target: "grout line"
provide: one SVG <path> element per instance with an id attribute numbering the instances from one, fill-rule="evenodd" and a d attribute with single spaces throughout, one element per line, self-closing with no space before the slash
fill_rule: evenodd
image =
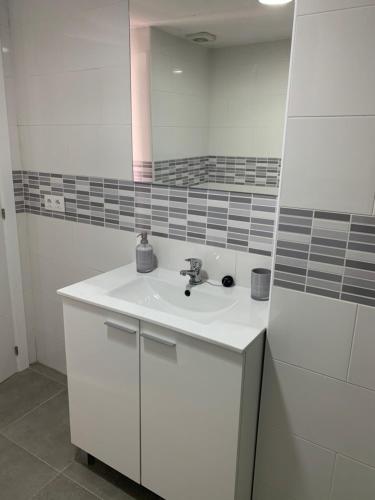
<path id="1" fill-rule="evenodd" d="M 62 387 L 59 391 L 50 397 L 29 410 L 21 416 L 16 418 L 16 419 L 9 423 L 4 426 L 4 427 L 0 428 L 0 434 L 4 436 L 4 431 L 11 426 L 17 423 L 27 416 L 35 410 L 39 408 L 65 391 L 67 391 L 67 387 Z"/>
<path id="2" fill-rule="evenodd" d="M 352 10 L 359 9 L 363 9 L 367 8 L 374 7 L 374 3 L 369 3 L 363 5 L 343 7 L 326 10 L 315 12 L 310 12 L 299 14 L 297 14 L 297 17 L 304 17 L 322 15 L 339 12 Z"/>
<path id="3" fill-rule="evenodd" d="M 349 114 L 337 115 L 331 114 L 333 115 L 292 115 L 288 116 L 288 119 L 298 120 L 299 119 L 323 119 L 342 118 L 366 118 L 370 117 L 371 118 L 375 117 L 375 114 Z"/>
<path id="4" fill-rule="evenodd" d="M 273 356 L 272 359 L 277 362 L 285 365 L 294 367 L 306 372 L 330 379 L 330 380 L 338 382 L 357 388 L 367 391 L 375 395 L 375 389 L 374 389 L 349 382 L 345 379 L 341 379 L 312 369 L 308 368 L 289 362 L 284 361 Z M 331 299 L 334 300 L 336 299 Z"/>
<path id="5" fill-rule="evenodd" d="M 354 344 L 356 336 L 356 331 L 358 324 L 359 310 L 359 306 L 357 303 L 356 312 L 353 328 L 353 331 L 349 356 L 347 371 L 346 376 L 346 382 L 349 383 L 349 376 L 352 360 L 352 359 Z"/>
<path id="6" fill-rule="evenodd" d="M 333 467 L 332 469 L 330 481 L 329 498 L 329 500 L 333 499 L 332 498 L 334 483 L 335 476 L 337 464 L 337 460 L 338 454 L 339 453 L 335 452 L 334 459 Z"/>
<path id="7" fill-rule="evenodd" d="M 41 491 L 51 483 L 57 479 L 61 474 L 57 473 L 57 474 L 52 477 L 52 478 L 42 485 L 42 487 L 37 490 L 30 498 L 30 500 L 31 500 L 37 496 Z"/>
<path id="8" fill-rule="evenodd" d="M 62 472 L 54 466 L 53 466 L 40 457 L 35 454 L 18 443 L 11 438 L 7 436 L 3 435 L 3 438 L 7 440 L 15 446 L 22 450 L 32 457 L 45 465 L 52 470 L 58 475 Z"/>
<path id="9" fill-rule="evenodd" d="M 65 470 L 68 468 L 65 468 L 63 472 L 60 474 L 66 479 L 67 479 L 73 483 L 86 491 L 91 494 L 95 497 L 100 500 L 104 500 L 104 498 L 99 496 L 91 490 L 86 486 L 78 482 L 79 481 L 70 477 L 65 474 Z"/>
<path id="10" fill-rule="evenodd" d="M 63 383 L 52 377 L 43 373 L 37 369 L 34 368 L 32 364 L 29 367 L 29 369 L 38 374 L 48 379 L 49 380 L 53 381 L 58 384 L 66 388 L 68 386 L 64 383 Z M 62 375 L 64 375 L 63 373 Z"/>

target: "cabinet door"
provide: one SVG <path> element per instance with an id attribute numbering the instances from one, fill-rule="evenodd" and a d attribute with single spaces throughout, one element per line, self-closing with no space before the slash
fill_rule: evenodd
<path id="1" fill-rule="evenodd" d="M 64 300 L 64 313 L 71 433 L 72 443 L 106 463 L 135 481 L 140 482 L 139 375 L 139 321 L 129 317 L 109 312 L 80 303 Z"/>
<path id="2" fill-rule="evenodd" d="M 218 347 L 145 322 L 141 322 L 141 397 L 142 461 L 142 484 L 167 500 L 230 500 L 235 498 L 236 471 L 240 409 L 242 370 L 242 356 Z"/>

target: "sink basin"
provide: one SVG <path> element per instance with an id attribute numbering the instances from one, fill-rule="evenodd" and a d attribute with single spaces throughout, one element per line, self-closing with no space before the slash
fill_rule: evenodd
<path id="1" fill-rule="evenodd" d="M 125 285 L 111 291 L 109 295 L 115 298 L 168 313 L 171 313 L 186 318 L 187 316 L 202 323 L 209 323 L 224 313 L 235 305 L 237 301 L 233 298 L 221 296 L 207 291 L 208 284 L 199 285 L 193 289 L 189 298 L 184 295 L 184 286 L 178 286 L 155 279 L 149 277 L 145 278 L 141 277 L 129 282 Z"/>
<path id="2" fill-rule="evenodd" d="M 57 292 L 67 300 L 75 300 L 119 314 L 125 315 L 169 329 L 237 352 L 242 353 L 267 325 L 268 306 L 265 302 L 255 301 L 250 298 L 250 289 L 239 286 L 225 288 L 218 282 L 216 287 L 205 283 L 192 288 L 190 297 L 186 297 L 184 293 L 188 280 L 177 271 L 159 268 L 147 274 L 137 274 L 135 262 L 62 289 Z"/>

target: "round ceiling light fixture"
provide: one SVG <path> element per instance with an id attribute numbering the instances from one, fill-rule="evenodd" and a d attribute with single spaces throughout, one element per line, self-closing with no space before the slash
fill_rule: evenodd
<path id="1" fill-rule="evenodd" d="M 257 0 L 262 4 L 272 6 L 284 5 L 292 2 L 294 0 Z"/>

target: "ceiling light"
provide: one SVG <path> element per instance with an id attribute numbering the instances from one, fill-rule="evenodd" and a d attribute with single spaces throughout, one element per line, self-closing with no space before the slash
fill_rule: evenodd
<path id="1" fill-rule="evenodd" d="M 261 4 L 268 5 L 276 6 L 279 5 L 284 5 L 289 3 L 293 1 L 291 0 L 258 0 Z"/>

